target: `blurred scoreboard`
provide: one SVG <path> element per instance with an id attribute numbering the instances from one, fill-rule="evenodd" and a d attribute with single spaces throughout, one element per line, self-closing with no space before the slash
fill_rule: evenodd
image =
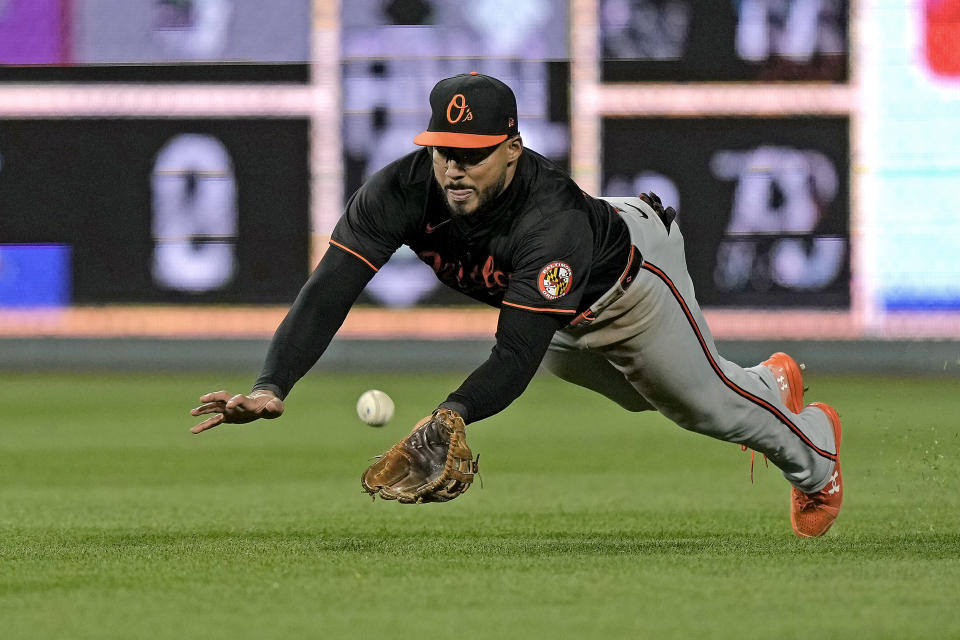
<path id="1" fill-rule="evenodd" d="M 429 119 L 427 95 L 438 78 L 474 70 L 500 77 L 516 91 L 525 144 L 570 170 L 572 132 L 586 123 L 571 121 L 573 72 L 585 59 L 572 53 L 571 33 L 582 33 L 582 12 L 590 11 L 599 49 L 585 62 L 600 70 L 594 91 L 618 85 L 635 94 L 657 94 L 664 80 L 698 89 L 721 82 L 745 85 L 842 85 L 848 78 L 848 5 L 840 0 L 740 0 L 716 5 L 685 0 L 529 0 L 520 4 L 493 0 L 350 0 L 331 12 L 327 2 L 232 0 L 4 0 L 0 20 L 0 72 L 6 80 L 99 83 L 230 82 L 314 85 L 311 91 L 335 91 L 310 76 L 320 54 L 310 49 L 313 28 L 337 29 L 340 169 L 317 162 L 316 118 L 270 117 L 149 118 L 118 112 L 122 119 L 0 120 L 0 243 L 68 246 L 69 301 L 80 304 L 105 302 L 236 303 L 287 302 L 296 293 L 317 253 L 310 236 L 329 234 L 337 215 L 318 214 L 314 177 L 339 172 L 343 200 L 374 172 L 414 148 L 411 141 Z M 702 302 L 709 306 L 817 307 L 846 308 L 850 305 L 849 119 L 846 114 L 744 113 L 734 117 L 711 111 L 707 94 L 695 94 L 693 103 L 706 105 L 696 118 L 622 109 L 615 117 L 596 111 L 599 133 L 591 143 L 602 178 L 588 188 L 598 195 L 632 195 L 652 189 L 681 211 L 690 267 Z M 360 302 L 390 306 L 470 304 L 442 286 L 413 253 L 402 248 L 370 283 Z M 312 12 L 335 17 L 325 26 Z"/>
<path id="2" fill-rule="evenodd" d="M 614 88 L 600 107 L 600 189 L 607 195 L 630 195 L 652 190 L 680 212 L 679 220 L 686 241 L 687 261 L 701 304 L 710 307 L 850 309 L 851 302 L 850 201 L 850 127 L 853 104 L 829 100 L 839 85 L 841 92 L 849 77 L 848 3 L 840 0 L 741 0 L 719 4 L 680 0 L 599 0 L 600 69 L 597 93 Z M 791 102 L 790 95 L 806 98 Z"/>
<path id="3" fill-rule="evenodd" d="M 261 118 L 238 120 L 120 119 L 0 120 L 0 237 L 4 246 L 70 247 L 70 269 L 58 269 L 62 279 L 43 285 L 57 290 L 70 289 L 73 303 L 132 302 L 203 303 L 248 302 L 271 303 L 289 302 L 302 284 L 308 264 L 308 124 L 306 120 Z M 36 283 L 23 287 L 22 294 L 36 300 Z M 48 252 L 49 260 L 62 261 L 64 257 Z"/>
<path id="4" fill-rule="evenodd" d="M 0 67 L 1 80 L 84 81 L 194 81 L 211 82 L 234 81 L 283 81 L 306 82 L 310 52 L 311 0 L 272 0 L 268 3 L 245 0 L 4 0 L 0 5 L 0 63 L 13 66 Z"/>
<path id="5" fill-rule="evenodd" d="M 667 82 L 802 81 L 846 82 L 848 76 L 848 0 L 735 0 L 723 2 L 702 2 L 691 0 L 599 0 L 602 80 L 606 82 L 659 81 Z"/>
<path id="6" fill-rule="evenodd" d="M 850 307 L 849 198 L 849 119 L 837 117 L 751 118 L 714 117 L 710 118 L 608 118 L 603 121 L 603 171 L 607 195 L 629 195 L 652 190 L 679 211 L 678 222 L 684 235 L 688 267 L 702 305 L 716 307 Z"/>
<path id="7" fill-rule="evenodd" d="M 289 303 L 319 256 L 347 198 L 372 173 L 415 147 L 411 139 L 429 121 L 427 95 L 438 78 L 474 70 L 503 78 L 517 92 L 524 143 L 571 171 L 582 187 L 597 195 L 632 195 L 651 189 L 679 210 L 690 270 L 702 305 L 714 310 L 817 311 L 843 315 L 846 331 L 882 331 L 889 312 L 960 309 L 960 234 L 955 227 L 956 128 L 960 0 L 850 4 L 849 0 L 734 0 L 714 4 L 689 0 L 350 0 L 0 0 L 0 306 L 123 303 Z M 411 252 L 401 249 L 371 282 L 360 301 L 375 306 L 400 307 L 472 304 L 442 287 Z M 883 205 L 907 191 L 930 195 L 904 228 L 899 208 Z M 18 290 L 10 278 L 46 263 L 50 276 Z M 860 35 L 855 59 L 851 33 Z"/>
<path id="8" fill-rule="evenodd" d="M 849 122 L 848 116 L 793 114 L 786 105 L 781 117 L 700 118 L 632 117 L 627 108 L 615 118 L 601 116 L 601 134 L 595 159 L 603 173 L 596 195 L 633 195 L 652 189 L 681 210 L 690 267 L 702 303 L 716 307 L 849 308 L 851 302 L 849 234 L 850 199 Z M 498 19 L 489 3 L 480 2 L 463 12 L 453 3 L 389 3 L 368 0 L 343 5 L 345 191 L 350 194 L 368 174 L 410 149 L 410 140 L 430 118 L 425 98 L 437 78 L 474 69 L 500 77 L 517 90 L 524 143 L 569 169 L 569 121 L 570 51 L 564 26 L 568 20 L 566 2 L 531 2 L 516 6 L 508 21 Z M 833 0 L 775 1 L 753 0 L 717 5 L 681 0 L 598 0 L 591 3 L 601 44 L 599 61 L 601 88 L 614 82 L 635 92 L 657 92 L 656 81 L 699 83 L 723 81 L 764 86 L 773 81 L 830 85 L 846 83 L 848 75 L 848 3 Z M 443 288 L 411 252 L 401 250 L 370 283 L 363 301 L 391 305 L 463 303 L 457 295 Z"/>

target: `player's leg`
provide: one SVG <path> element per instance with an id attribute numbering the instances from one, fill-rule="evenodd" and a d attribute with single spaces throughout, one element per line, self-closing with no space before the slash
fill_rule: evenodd
<path id="1" fill-rule="evenodd" d="M 765 376 L 761 368 L 744 369 L 718 356 L 711 340 L 701 335 L 680 336 L 676 332 L 662 331 L 665 326 L 657 326 L 633 339 L 613 344 L 604 353 L 638 390 L 665 415 L 684 428 L 726 441 L 745 445 L 768 456 L 794 486 L 807 493 L 819 490 L 827 483 L 836 458 L 832 427 L 826 415 L 815 407 L 808 407 L 798 414 L 789 411 L 783 404 L 777 392 L 764 381 Z M 673 322 L 686 321 L 685 317 L 670 313 L 664 313 Z"/>
<path id="2" fill-rule="evenodd" d="M 624 296 L 604 311 L 586 330 L 567 330 L 580 346 L 600 351 L 652 405 L 681 427 L 726 441 L 746 445 L 766 455 L 795 487 L 806 493 L 816 492 L 829 483 L 837 456 L 833 425 L 823 409 L 811 406 L 796 414 L 786 407 L 767 368 L 761 366 L 745 369 L 720 356 L 698 305 L 686 267 L 682 239 L 676 224 L 668 231 L 655 215 L 625 217 L 645 260 L 639 276 Z M 637 208 L 650 212 L 637 202 Z"/>
<path id="3" fill-rule="evenodd" d="M 577 348 L 576 342 L 561 332 L 557 333 L 543 361 L 544 366 L 555 375 L 569 382 L 596 392 L 608 398 L 629 411 L 635 412 L 656 410 L 626 378 L 623 373 L 618 370 L 601 354 Z"/>

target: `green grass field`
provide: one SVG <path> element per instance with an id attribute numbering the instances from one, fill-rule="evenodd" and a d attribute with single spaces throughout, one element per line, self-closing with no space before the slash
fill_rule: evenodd
<path id="1" fill-rule="evenodd" d="M 459 376 L 310 376 L 296 387 L 282 419 L 191 435 L 189 410 L 203 391 L 248 388 L 250 376 L 4 375 L 0 442 L 0 637 L 6 638 L 578 638 L 960 638 L 960 379 L 825 378 L 810 374 L 808 399 L 835 403 L 844 421 L 845 509 L 824 539 L 800 540 L 790 532 L 787 482 L 758 458 L 754 485 L 749 482 L 749 457 L 735 446 L 685 432 L 655 414 L 628 414 L 598 396 L 543 375 L 506 412 L 469 428 L 470 444 L 480 457 L 483 484 L 450 504 L 407 506 L 366 498 L 358 480 L 370 457 L 388 448 L 459 381 Z M 354 415 L 354 401 L 367 388 L 382 388 L 395 398 L 398 416 L 383 429 L 366 428 Z"/>

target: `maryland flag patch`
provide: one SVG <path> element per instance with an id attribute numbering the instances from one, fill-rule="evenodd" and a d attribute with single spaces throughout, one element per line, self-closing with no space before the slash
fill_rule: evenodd
<path id="1" fill-rule="evenodd" d="M 568 293 L 572 286 L 572 269 L 568 264 L 558 261 L 549 263 L 540 272 L 538 280 L 538 285 L 541 295 L 548 300 L 554 300 Z"/>

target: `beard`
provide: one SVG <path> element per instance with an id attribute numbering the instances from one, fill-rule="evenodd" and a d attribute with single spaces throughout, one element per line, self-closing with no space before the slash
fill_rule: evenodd
<path id="1" fill-rule="evenodd" d="M 444 203 L 452 218 L 472 218 L 480 216 L 490 209 L 493 202 L 503 191 L 506 183 L 506 168 L 495 182 L 486 188 L 478 191 L 474 188 L 453 183 L 441 188 Z M 469 188 L 474 190 L 475 196 L 468 203 L 451 202 L 447 189 L 463 189 Z"/>

